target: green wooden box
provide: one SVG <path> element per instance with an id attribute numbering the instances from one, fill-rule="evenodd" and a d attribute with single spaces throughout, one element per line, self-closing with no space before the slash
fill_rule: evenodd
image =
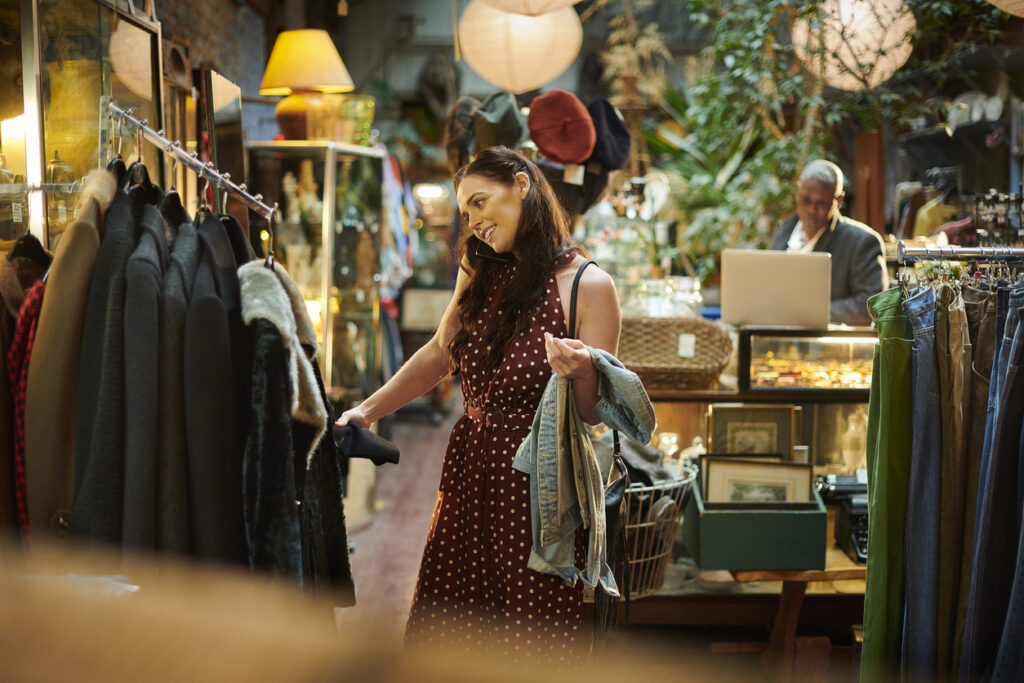
<path id="1" fill-rule="evenodd" d="M 827 513 L 817 491 L 813 491 L 815 507 L 807 509 L 706 509 L 699 488 L 695 485 L 684 512 L 683 523 L 683 539 L 700 569 L 755 570 L 800 570 L 823 569 L 825 565 L 827 534 Z"/>

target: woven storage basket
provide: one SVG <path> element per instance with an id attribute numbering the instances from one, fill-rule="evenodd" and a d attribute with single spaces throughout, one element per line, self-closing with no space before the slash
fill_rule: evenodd
<path id="1" fill-rule="evenodd" d="M 717 323 L 703 319 L 685 318 L 623 318 L 618 357 L 630 369 L 639 375 L 647 390 L 705 389 L 714 385 L 732 354 L 732 342 L 726 331 Z M 680 357 L 680 335 L 693 335 L 692 343 L 693 357 Z"/>

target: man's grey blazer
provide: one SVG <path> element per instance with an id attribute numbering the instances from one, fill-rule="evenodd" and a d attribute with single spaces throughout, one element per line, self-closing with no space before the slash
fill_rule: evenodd
<path id="1" fill-rule="evenodd" d="M 865 224 L 837 214 L 816 243 L 812 251 L 831 253 L 831 322 L 864 325 L 871 323 L 866 303 L 869 297 L 888 288 L 888 276 L 884 256 L 884 244 L 880 235 Z M 785 250 L 798 218 L 795 214 L 782 222 L 773 237 L 772 250 Z"/>

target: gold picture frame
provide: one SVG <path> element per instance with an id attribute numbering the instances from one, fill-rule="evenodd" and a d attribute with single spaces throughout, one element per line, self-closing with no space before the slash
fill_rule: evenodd
<path id="1" fill-rule="evenodd" d="M 784 460 L 790 460 L 793 445 L 797 444 L 801 430 L 801 406 L 789 404 L 757 404 L 730 403 L 709 405 L 707 411 L 707 432 L 708 454 L 719 452 L 741 455 L 745 454 L 760 455 L 772 454 Z"/>
<path id="2" fill-rule="evenodd" d="M 777 504 L 806 503 L 813 500 L 813 469 L 809 463 L 782 462 L 766 459 L 718 458 L 708 455 L 705 459 L 707 476 L 705 500 L 709 503 L 750 504 Z"/>

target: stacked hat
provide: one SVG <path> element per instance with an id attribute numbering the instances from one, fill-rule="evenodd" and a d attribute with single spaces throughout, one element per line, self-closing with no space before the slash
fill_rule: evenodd
<path id="1" fill-rule="evenodd" d="M 520 111 L 514 95 L 507 92 L 498 92 L 487 97 L 473 113 L 476 145 L 478 150 L 495 145 L 503 145 L 513 149 L 518 148 L 527 137 L 528 133 L 525 118 Z"/>
<path id="2" fill-rule="evenodd" d="M 622 115 L 616 107 L 607 99 L 603 97 L 595 97 L 586 108 L 592 120 L 595 129 L 596 139 L 592 154 L 588 160 L 596 161 L 608 169 L 622 169 L 628 162 L 631 149 L 631 137 Z"/>
<path id="3" fill-rule="evenodd" d="M 458 98 L 449 113 L 445 126 L 443 143 L 449 170 L 452 175 L 460 168 L 467 163 L 474 153 L 474 113 L 480 105 L 480 101 L 468 96 L 463 96 Z"/>
<path id="4" fill-rule="evenodd" d="M 588 167 L 581 184 L 571 184 L 564 180 L 565 166 L 544 158 L 539 158 L 536 163 L 547 179 L 561 205 L 571 220 L 577 215 L 585 214 L 600 199 L 608 185 L 609 171 L 598 165 L 595 171 Z"/>
<path id="5" fill-rule="evenodd" d="M 562 164 L 579 164 L 587 160 L 592 154 L 596 140 L 595 128 L 590 114 L 577 96 L 564 90 L 554 89 L 534 98 L 531 103 L 528 119 L 529 133 L 541 154 L 547 159 Z"/>

